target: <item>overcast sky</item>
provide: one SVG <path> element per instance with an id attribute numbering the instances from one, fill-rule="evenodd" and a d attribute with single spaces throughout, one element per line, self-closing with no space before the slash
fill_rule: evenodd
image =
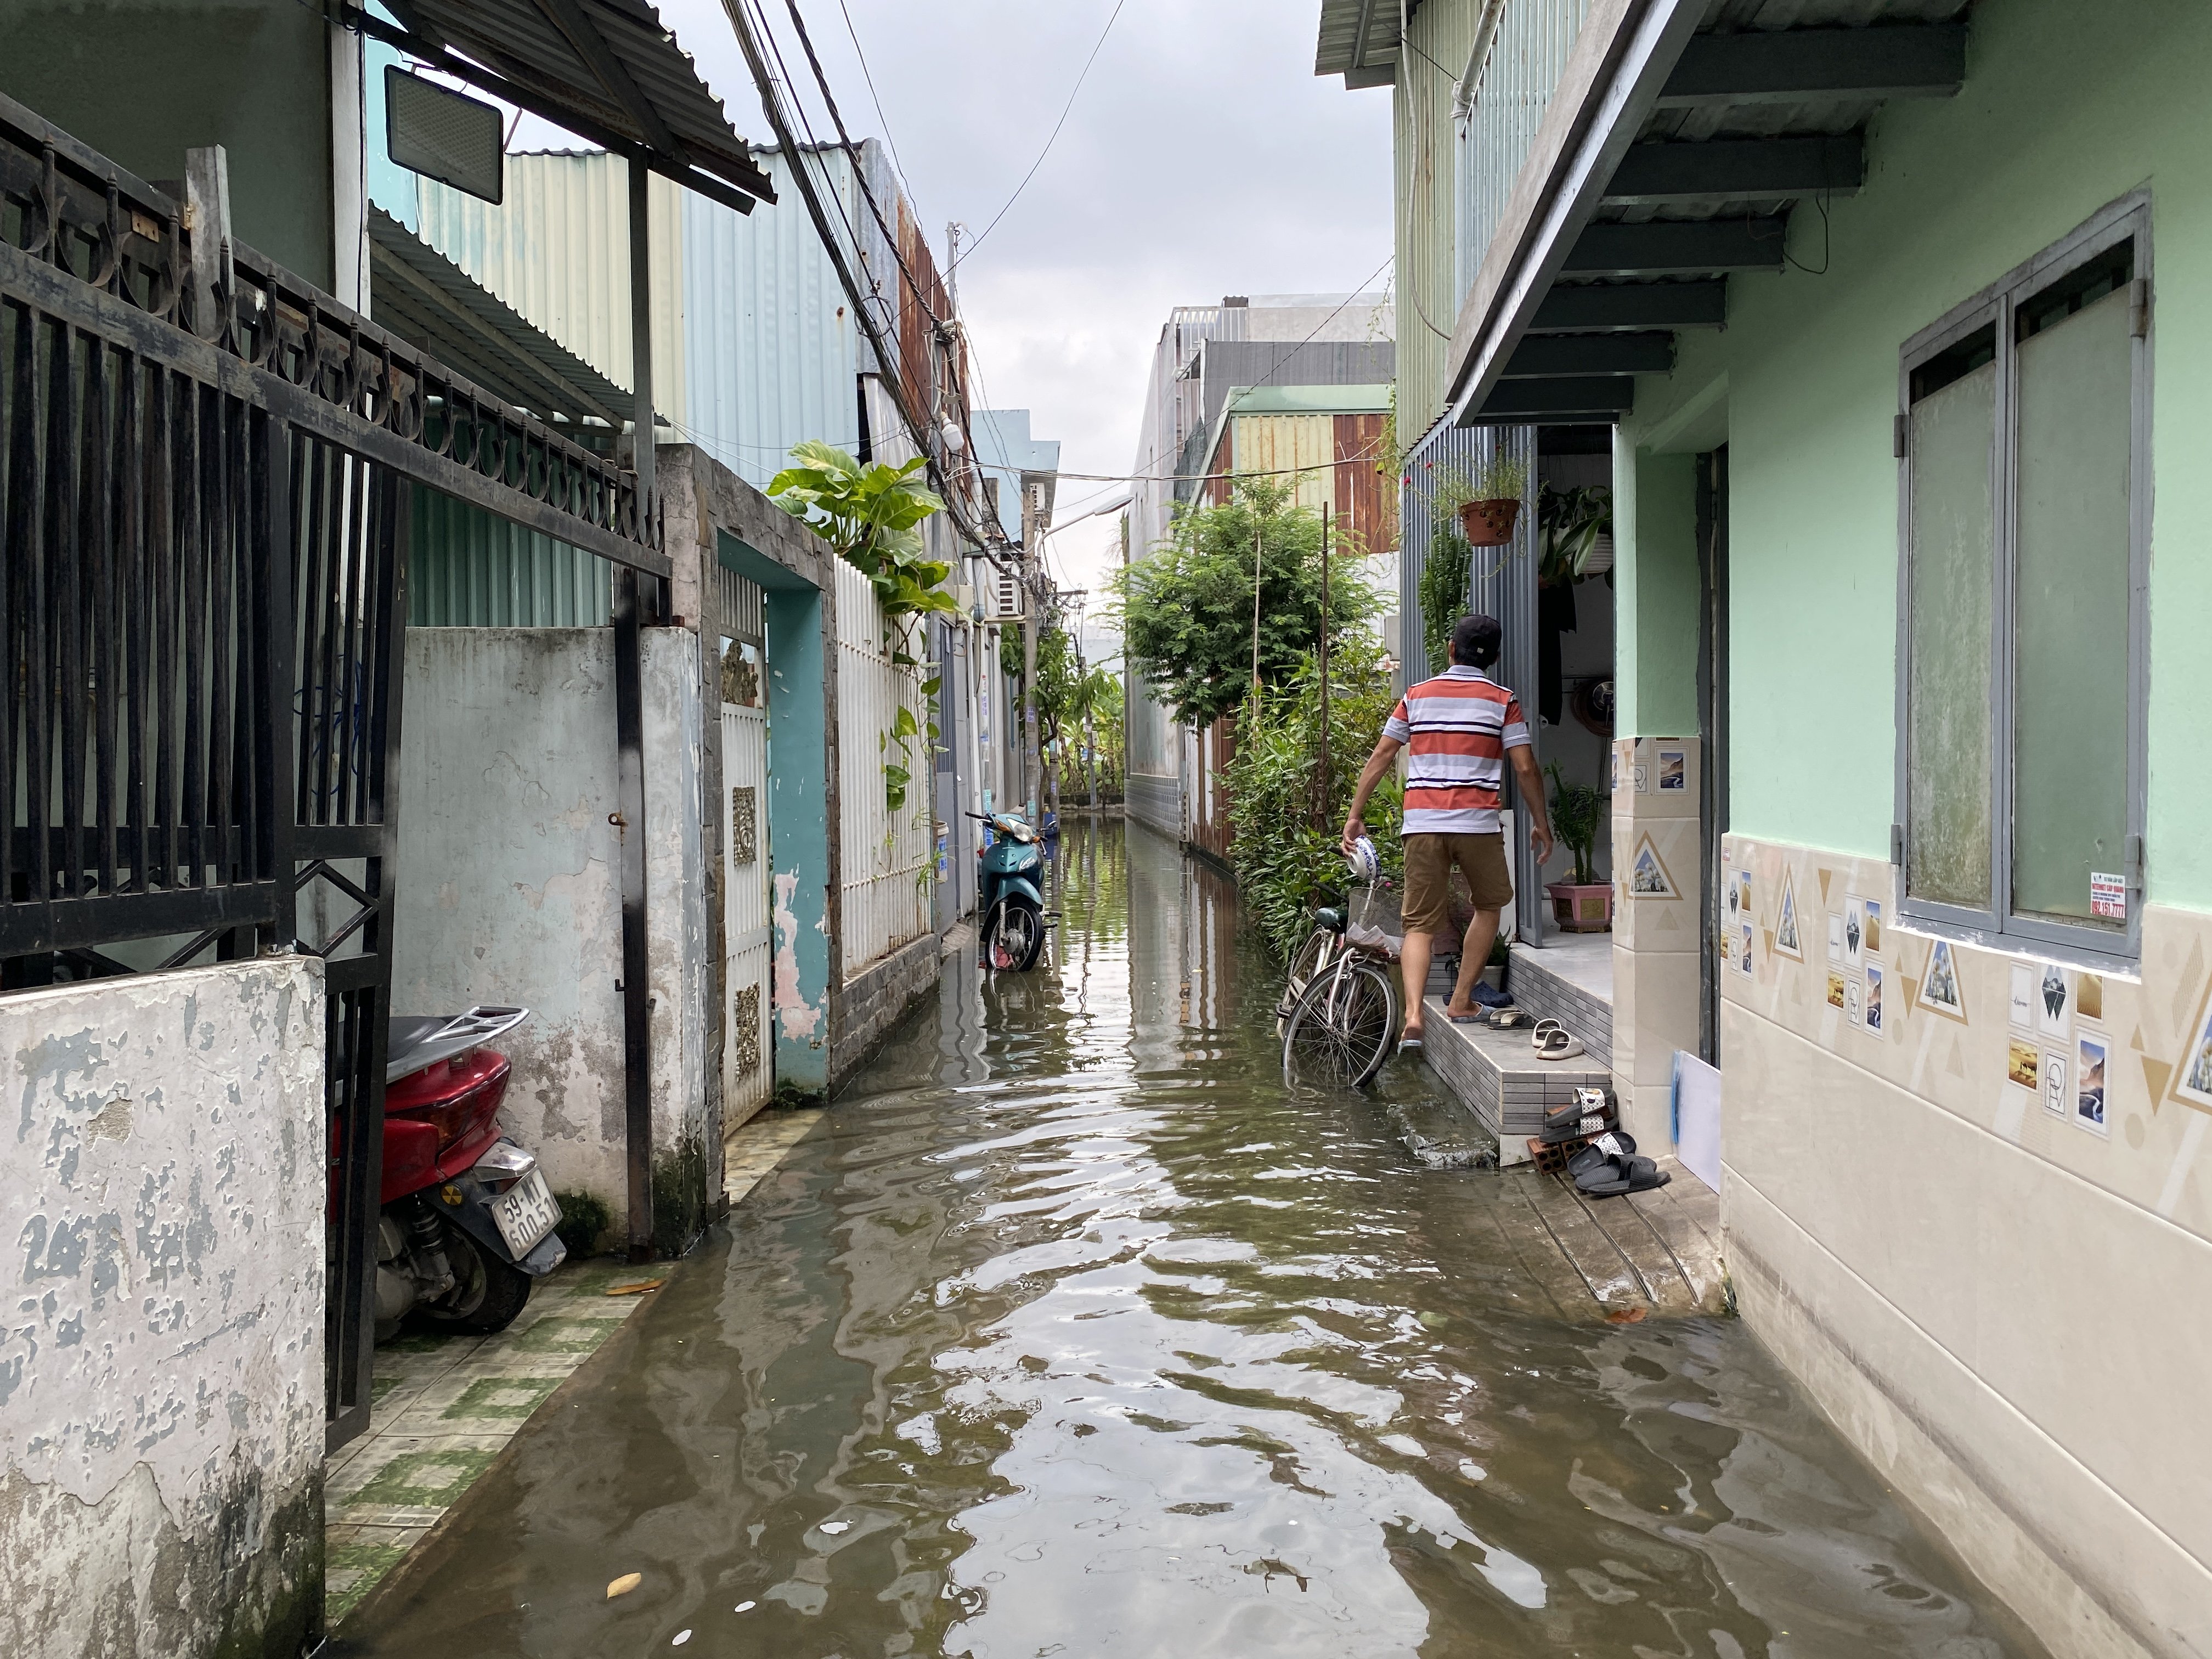
<path id="1" fill-rule="evenodd" d="M 1351 290 L 1371 278 L 1390 253 L 1389 93 L 1351 92 L 1312 73 L 1319 0 L 1125 0 L 1054 144 L 1021 196 L 959 270 L 959 291 L 981 382 L 979 403 L 1033 410 L 1035 435 L 1060 440 L 1066 471 L 1123 473 L 1133 464 L 1139 410 L 1152 348 L 1171 306 L 1216 302 L 1224 294 Z M 888 137 L 940 262 L 948 221 L 981 235 L 1034 163 L 1115 5 L 1109 0 L 799 0 L 840 107 L 854 136 Z M 659 10 L 745 137 L 767 142 L 766 124 L 720 0 L 659 0 Z M 1079 586 L 1089 582 L 1112 520 L 1072 526 L 1055 539 L 1055 563 Z M 830 135 L 781 0 L 763 0 L 820 136 Z M 1059 491 L 1062 522 L 1119 493 L 1116 486 L 1067 481 Z M 856 34 L 881 102 L 879 116 L 852 37 Z M 796 198 L 763 211 L 804 212 Z M 526 122 L 515 143 L 530 148 L 534 123 Z"/>

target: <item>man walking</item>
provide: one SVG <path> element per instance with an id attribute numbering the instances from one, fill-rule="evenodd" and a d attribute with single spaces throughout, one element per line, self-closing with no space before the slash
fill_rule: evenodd
<path id="1" fill-rule="evenodd" d="M 1424 994 L 1434 937 L 1450 929 L 1450 872 L 1456 866 L 1467 878 L 1475 913 L 1463 940 L 1458 977 L 1446 1012 L 1457 1019 L 1478 1015 L 1470 995 L 1488 959 L 1512 890 L 1499 817 L 1504 771 L 1509 756 L 1540 866 L 1553 848 L 1540 774 L 1526 720 L 1514 695 L 1483 673 L 1500 654 L 1501 624 L 1488 616 L 1468 615 L 1455 623 L 1450 640 L 1451 665 L 1443 674 L 1409 688 L 1389 720 L 1360 777 L 1343 833 L 1346 851 L 1367 834 L 1362 814 L 1372 792 L 1403 745 L 1410 750 L 1401 831 L 1406 871 L 1401 957 L 1407 1012 L 1401 1048 L 1418 1049 L 1423 1041 Z"/>

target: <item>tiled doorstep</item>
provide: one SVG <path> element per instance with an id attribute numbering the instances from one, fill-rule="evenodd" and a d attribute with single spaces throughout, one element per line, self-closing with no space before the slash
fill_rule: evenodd
<path id="1" fill-rule="evenodd" d="M 331 1455 L 325 1470 L 326 1620 L 332 1628 L 420 1541 L 556 1389 L 649 1297 L 650 1292 L 611 1296 L 615 1287 L 661 1280 L 675 1264 L 661 1262 L 635 1267 L 604 1258 L 565 1266 L 538 1283 L 521 1316 L 507 1330 L 488 1337 L 406 1335 L 376 1350 L 371 1429 Z M 821 1114 L 811 1111 L 763 1114 L 739 1129 L 728 1142 L 726 1188 L 734 1205 L 776 1166 Z"/>
<path id="2" fill-rule="evenodd" d="M 487 1337 L 409 1334 L 377 1349 L 371 1429 L 333 1455 L 325 1469 L 326 1619 L 334 1627 L 466 1490 L 539 1405 L 647 1299 L 650 1292 L 610 1296 L 615 1287 L 661 1280 L 672 1263 L 637 1267 L 598 1259 L 564 1267 L 538 1283 L 522 1314 L 507 1330 Z"/>

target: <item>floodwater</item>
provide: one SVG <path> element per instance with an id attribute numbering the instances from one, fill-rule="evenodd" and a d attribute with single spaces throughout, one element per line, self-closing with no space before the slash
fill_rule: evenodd
<path id="1" fill-rule="evenodd" d="M 602 1659 L 663 1653 L 785 1659 L 1446 1656 L 1885 1656 L 1990 1659 L 2023 1648 L 1733 1320 L 1606 1326 L 1593 1307 L 1562 1312 L 1499 1259 L 1479 1215 L 1504 1176 L 1455 1165 L 1468 1135 L 1416 1063 L 1392 1061 L 1372 1094 L 1292 1095 L 1280 1082 L 1266 962 L 1240 934 L 1225 886 L 1147 831 L 1073 825 L 1062 860 L 1063 927 L 1035 973 L 984 982 L 965 961 L 948 965 L 937 1010 L 912 1021 L 860 1081 L 467 1495 L 426 1562 L 346 1632 L 349 1654 Z M 607 1583 L 635 1571 L 642 1586 L 608 1601 Z"/>

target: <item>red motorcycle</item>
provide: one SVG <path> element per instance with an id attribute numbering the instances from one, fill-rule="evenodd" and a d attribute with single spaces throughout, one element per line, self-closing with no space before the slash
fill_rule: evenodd
<path id="1" fill-rule="evenodd" d="M 376 1340 L 391 1337 L 411 1312 L 432 1328 L 485 1334 L 504 1328 L 523 1310 L 533 1279 L 550 1273 L 565 1259 L 566 1249 L 555 1230 L 561 1213 L 532 1154 L 504 1134 L 496 1118 L 510 1078 L 510 1061 L 485 1045 L 528 1019 L 528 1009 L 479 1006 L 452 1017 L 395 1017 L 389 1022 L 375 1315 Z"/>

